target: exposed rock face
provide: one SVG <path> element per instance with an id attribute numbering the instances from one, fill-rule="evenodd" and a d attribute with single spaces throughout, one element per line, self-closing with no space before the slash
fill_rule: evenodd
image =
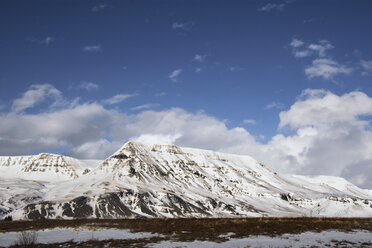
<path id="1" fill-rule="evenodd" d="M 321 177 L 283 176 L 273 172 L 250 157 L 219 153 L 210 151 L 179 147 L 172 145 L 146 145 L 134 142 L 129 142 L 97 167 L 90 170 L 81 170 L 80 175 L 71 161 L 61 156 L 40 154 L 38 159 L 17 159 L 19 163 L 31 173 L 45 173 L 44 168 L 68 176 L 68 180 L 43 183 L 33 181 L 21 180 L 9 182 L 13 189 L 10 193 L 4 189 L 8 184 L 0 184 L 0 216 L 4 218 L 9 215 L 16 219 L 73 218 L 128 218 L 151 217 L 185 217 L 286 216 L 372 216 L 372 196 L 371 191 L 360 189 L 341 178 Z M 1 160 L 4 166 L 17 166 L 13 158 Z M 33 186 L 32 197 L 26 198 L 27 188 Z"/>

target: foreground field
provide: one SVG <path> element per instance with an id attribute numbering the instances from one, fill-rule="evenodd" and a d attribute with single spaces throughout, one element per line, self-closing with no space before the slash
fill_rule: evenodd
<path id="1" fill-rule="evenodd" d="M 372 218 L 238 218 L 223 218 L 219 219 L 138 219 L 104 220 L 98 219 L 66 220 L 24 221 L 0 222 L 0 246 L 12 246 L 20 236 L 20 232 L 26 231 L 30 233 L 36 233 L 38 237 L 35 247 L 102 247 L 106 246 L 117 247 L 135 246 L 140 247 L 230 247 L 244 247 L 248 246 L 255 247 L 269 246 L 274 247 L 307 247 L 316 246 L 351 247 L 372 247 Z"/>

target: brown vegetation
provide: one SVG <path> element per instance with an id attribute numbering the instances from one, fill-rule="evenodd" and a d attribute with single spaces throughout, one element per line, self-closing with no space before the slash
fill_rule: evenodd
<path id="1" fill-rule="evenodd" d="M 0 232 L 35 230 L 39 230 L 49 228 L 77 228 L 81 227 L 94 229 L 99 228 L 107 228 L 128 229 L 134 232 L 149 232 L 163 235 L 163 237 L 156 237 L 148 239 L 128 240 L 112 240 L 103 242 L 107 245 L 108 241 L 113 246 L 119 245 L 140 247 L 148 242 L 158 242 L 163 240 L 184 241 L 203 240 L 207 241 L 222 242 L 228 239 L 222 235 L 229 233 L 233 233 L 231 238 L 239 238 L 246 237 L 250 235 L 265 235 L 274 236 L 286 233 L 296 234 L 308 231 L 317 232 L 328 230 L 350 231 L 358 229 L 363 230 L 372 231 L 372 218 L 221 218 L 199 219 L 188 218 L 186 219 L 93 219 L 59 220 L 27 221 L 0 222 Z M 100 247 L 103 241 L 92 240 L 81 244 L 70 243 L 69 245 L 65 243 L 68 247 L 79 247 L 84 244 L 84 247 Z M 37 247 L 44 247 L 42 244 Z"/>
<path id="2" fill-rule="evenodd" d="M 35 247 L 37 241 L 38 235 L 36 232 L 29 232 L 23 231 L 19 234 L 18 235 L 18 239 L 15 243 L 14 246 L 19 247 L 31 248 Z"/>
<path id="3" fill-rule="evenodd" d="M 219 235 L 229 232 L 234 232 L 237 236 L 254 234 L 277 235 L 285 233 L 301 233 L 307 231 L 320 231 L 332 229 L 347 231 L 355 229 L 360 229 L 372 231 L 372 218 L 186 218 L 182 219 L 162 218 L 151 218 L 147 219 L 86 219 L 64 220 L 19 221 L 0 221 L 0 232 L 35 230 L 39 230 L 49 228 L 76 228 L 80 227 L 103 228 L 129 229 L 134 232 L 150 232 L 163 234 L 167 234 L 175 232 L 186 232 L 204 235 L 211 233 Z"/>

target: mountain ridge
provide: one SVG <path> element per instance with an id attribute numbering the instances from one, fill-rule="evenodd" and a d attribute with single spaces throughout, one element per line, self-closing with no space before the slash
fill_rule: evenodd
<path id="1" fill-rule="evenodd" d="M 184 148 L 173 145 L 146 144 L 130 141 L 96 167 L 82 173 L 78 160 L 64 159 L 71 162 L 67 168 L 76 168 L 76 176 L 49 182 L 38 180 L 21 180 L 9 177 L 0 184 L 0 217 L 11 215 L 16 219 L 71 218 L 126 218 L 149 217 L 198 217 L 283 216 L 372 217 L 372 191 L 360 189 L 342 178 L 322 176 L 313 178 L 293 175 L 281 175 L 273 171 L 249 156 L 229 154 L 193 148 Z M 25 197 L 26 185 L 32 189 L 28 194 L 34 197 Z M 7 192 L 6 187 L 9 183 L 13 188 L 12 193 Z M 17 187 L 21 193 L 17 193 Z"/>

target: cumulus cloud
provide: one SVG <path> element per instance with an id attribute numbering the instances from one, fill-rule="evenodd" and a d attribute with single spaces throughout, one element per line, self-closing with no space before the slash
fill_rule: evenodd
<path id="1" fill-rule="evenodd" d="M 366 117 L 372 117 L 372 98 L 362 92 L 356 91 L 339 96 L 329 91 L 308 89 L 303 92 L 289 110 L 281 111 L 280 116 L 279 130 L 287 129 L 291 130 L 290 135 L 279 133 L 271 138 L 267 144 L 246 144 L 237 142 L 238 146 L 225 147 L 221 150 L 244 154 L 250 154 L 257 159 L 263 162 L 276 171 L 291 173 L 313 175 L 323 174 L 343 177 L 362 187 L 372 189 L 372 183 L 364 175 L 372 174 L 372 156 L 370 152 L 372 148 L 372 126 L 370 121 L 366 120 Z"/>
<path id="2" fill-rule="evenodd" d="M 170 81 L 177 82 L 179 76 L 182 72 L 182 69 L 177 69 L 173 71 L 172 71 L 169 76 L 169 78 L 172 80 Z"/>
<path id="3" fill-rule="evenodd" d="M 281 113 L 280 114 L 280 123 L 279 128 L 289 125 L 292 129 L 300 128 L 306 126 L 322 126 L 342 122 L 357 122 L 359 117 L 365 115 L 372 115 L 372 99 L 365 94 L 357 91 L 346 94 L 340 97 L 326 90 L 318 90 L 308 89 L 303 91 L 299 98 L 299 101 L 292 105 L 290 109 Z M 363 120 L 360 124 L 364 124 Z"/>
<path id="4" fill-rule="evenodd" d="M 254 138 L 244 129 L 239 127 L 228 129 L 224 122 L 206 114 L 204 112 L 192 113 L 179 108 L 172 108 L 168 110 L 158 111 L 147 110 L 134 115 L 129 116 L 125 123 L 126 124 L 115 126 L 111 131 L 112 133 L 120 136 L 129 137 L 138 137 L 144 134 L 150 134 L 177 137 L 180 137 L 173 141 L 177 144 L 186 146 L 217 150 L 231 146 L 240 144 L 243 142 L 254 142 Z"/>
<path id="5" fill-rule="evenodd" d="M 362 181 L 362 177 L 355 177 L 366 171 L 372 172 L 372 154 L 369 152 L 372 147 L 372 138 L 371 123 L 363 119 L 363 117 L 372 115 L 372 98 L 361 92 L 357 91 L 338 96 L 328 91 L 322 90 L 306 90 L 301 96 L 298 101 L 294 103 L 288 111 L 283 111 L 280 115 L 280 121 L 279 128 L 288 127 L 296 132 L 296 135 L 288 136 L 278 135 L 274 137 L 267 146 L 268 150 L 275 150 L 279 151 L 281 146 L 283 149 L 283 155 L 288 154 L 292 156 L 288 161 L 293 161 L 293 164 L 287 163 L 288 168 L 292 167 L 293 172 L 301 172 L 307 174 L 324 174 L 342 176 L 352 180 L 358 178 L 359 181 L 354 182 L 364 186 L 372 187 L 372 184 L 368 181 Z M 359 172 L 355 171 L 353 167 L 360 167 Z"/>
<path id="6" fill-rule="evenodd" d="M 136 94 L 118 94 L 110 98 L 104 100 L 103 103 L 106 104 L 110 105 L 117 104 L 126 100 L 129 98 L 136 96 Z"/>
<path id="7" fill-rule="evenodd" d="M 307 67 L 305 70 L 305 73 L 309 79 L 311 79 L 315 77 L 321 77 L 324 79 L 329 80 L 340 74 L 349 75 L 353 70 L 352 68 L 338 63 L 335 61 L 331 59 L 326 59 L 320 58 L 322 59 L 316 59 L 312 61 L 312 65 Z"/>
<path id="8" fill-rule="evenodd" d="M 58 105 L 58 104 L 62 99 L 62 97 L 61 92 L 51 85 L 49 84 L 34 84 L 36 85 L 31 85 L 29 89 L 25 92 L 23 93 L 21 97 L 14 100 L 11 107 L 12 111 L 18 113 L 30 108 L 34 107 L 34 106 L 48 98 L 52 99 L 53 101 L 52 107 L 54 105 Z"/>
<path id="9" fill-rule="evenodd" d="M 31 153 L 35 151 L 43 150 L 60 149 L 66 147 L 75 147 L 83 144 L 87 142 L 92 142 L 102 137 L 105 133 L 105 128 L 114 121 L 115 111 L 108 110 L 95 102 L 90 104 L 81 104 L 73 107 L 69 106 L 64 108 L 37 114 L 4 114 L 0 116 L 0 150 L 2 155 L 27 154 Z"/>
<path id="10" fill-rule="evenodd" d="M 13 112 L 0 115 L 0 155 L 18 155 L 55 149 L 70 148 L 69 154 L 81 158 L 106 158 L 131 138 L 145 142 L 172 143 L 182 146 L 209 149 L 219 151 L 250 155 L 276 171 L 301 174 L 323 174 L 343 177 L 363 187 L 372 188 L 372 182 L 364 175 L 370 175 L 372 170 L 372 126 L 368 118 L 372 117 L 372 98 L 359 90 L 340 95 L 321 89 L 308 89 L 303 92 L 290 107 L 279 114 L 278 132 L 266 143 L 262 143 L 242 127 L 227 127 L 225 122 L 203 112 L 190 112 L 180 108 L 173 108 L 160 111 L 146 110 L 130 114 L 99 103 L 80 103 L 36 114 Z M 249 124 L 252 120 L 246 120 Z"/>
<path id="11" fill-rule="evenodd" d="M 90 46 L 88 45 L 84 47 L 83 50 L 85 52 L 99 52 L 103 49 L 101 49 L 101 45 L 92 45 Z"/>

